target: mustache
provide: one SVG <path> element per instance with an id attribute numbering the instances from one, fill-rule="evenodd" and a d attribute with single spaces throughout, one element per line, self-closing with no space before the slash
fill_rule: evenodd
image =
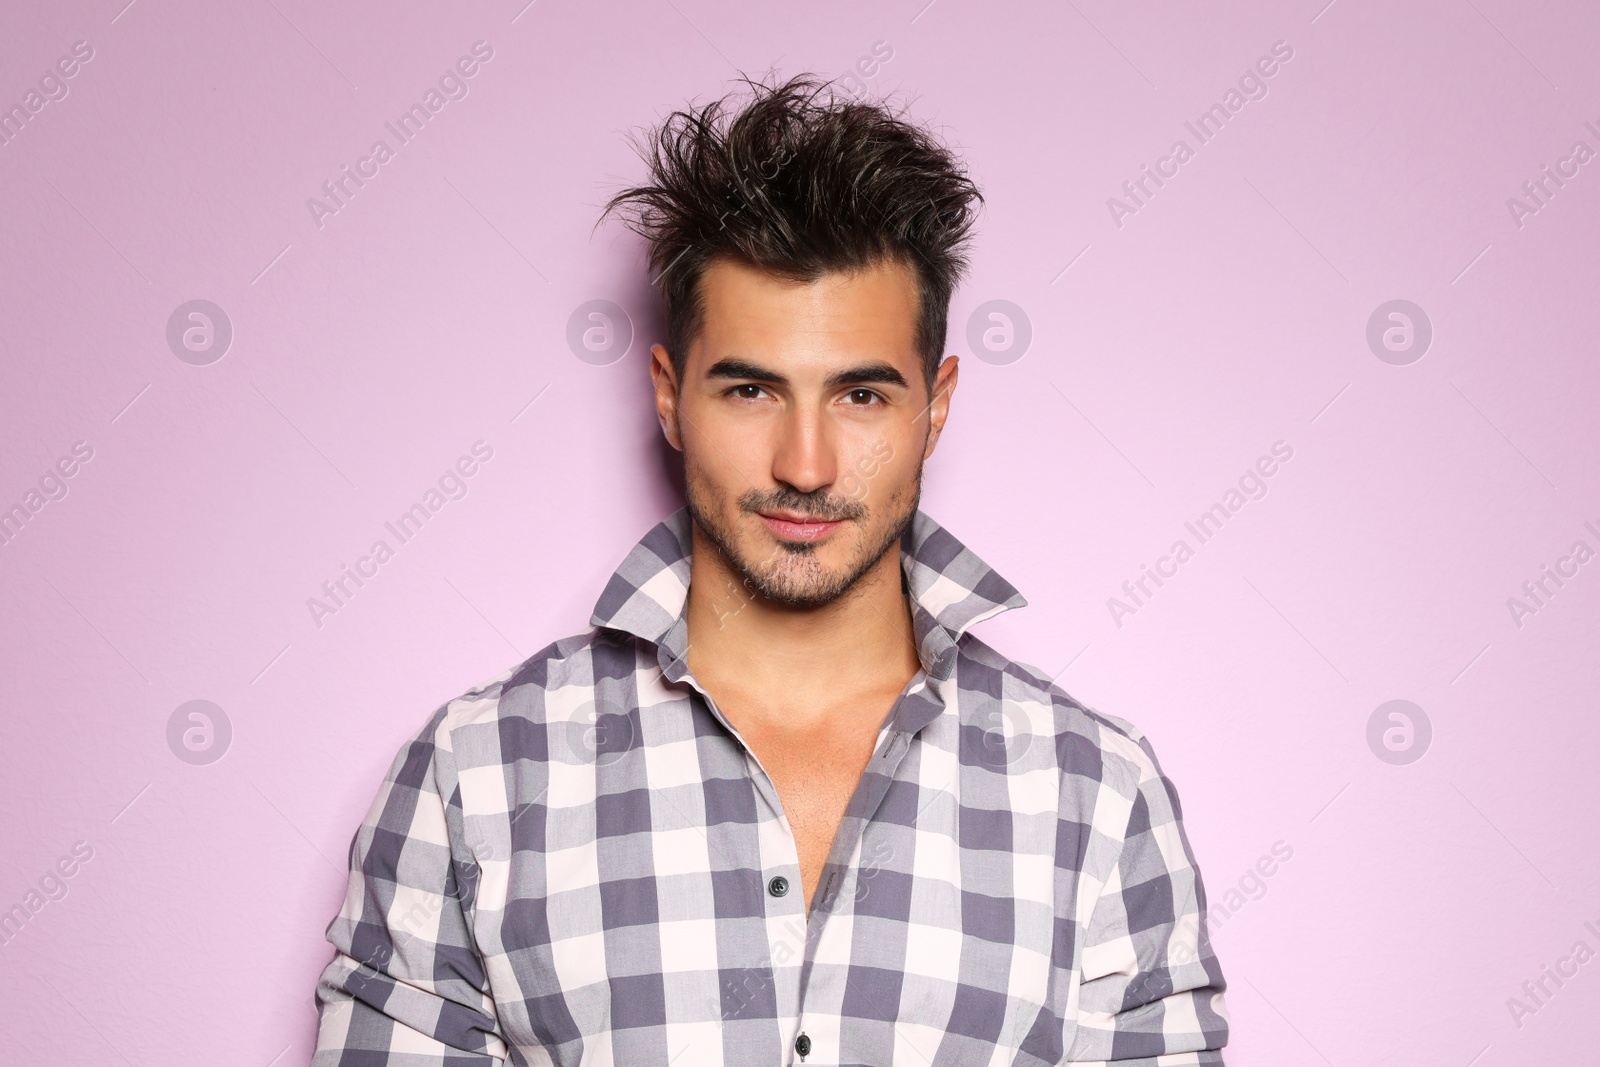
<path id="1" fill-rule="evenodd" d="M 857 520 L 865 517 L 868 509 L 860 502 L 832 495 L 825 487 L 805 494 L 787 485 L 765 492 L 752 490 L 740 495 L 738 503 L 742 512 L 752 514 L 764 511 L 780 510 L 798 513 L 818 520 L 829 521 Z"/>

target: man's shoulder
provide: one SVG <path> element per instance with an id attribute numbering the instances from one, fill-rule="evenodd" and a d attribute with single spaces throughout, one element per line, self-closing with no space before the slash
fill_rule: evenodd
<path id="1" fill-rule="evenodd" d="M 594 726 L 597 683 L 621 678 L 637 669 L 639 655 L 636 640 L 630 635 L 600 626 L 558 639 L 437 707 L 422 728 L 422 735 L 441 748 L 456 750 L 463 735 L 488 730 L 500 734 L 504 720 L 541 725 L 551 720 L 578 720 Z"/>
<path id="2" fill-rule="evenodd" d="M 1132 788 L 1161 773 L 1150 742 L 1141 730 L 1130 720 L 1104 712 L 1076 698 L 1055 681 L 1055 677 L 1029 664 L 1012 659 L 968 632 L 959 640 L 964 690 L 1000 694 L 1006 729 L 1023 729 L 1053 742 L 1062 770 L 1102 779 L 1118 779 Z M 962 715 L 993 719 L 994 711 L 987 700 L 962 701 Z M 1106 770 L 1107 763 L 1117 765 L 1122 773 L 1112 774 Z M 1019 709 L 1013 715 L 1005 705 Z"/>

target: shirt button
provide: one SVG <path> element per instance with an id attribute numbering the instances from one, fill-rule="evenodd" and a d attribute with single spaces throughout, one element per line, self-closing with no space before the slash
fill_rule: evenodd
<path id="1" fill-rule="evenodd" d="M 775 897 L 782 897 L 789 891 L 789 882 L 784 876 L 775 876 L 769 882 L 767 887 L 770 894 Z"/>
<path id="2" fill-rule="evenodd" d="M 796 1038 L 795 1045 L 795 1050 L 798 1055 L 803 1058 L 810 1054 L 812 1042 L 806 1034 L 802 1033 Z"/>

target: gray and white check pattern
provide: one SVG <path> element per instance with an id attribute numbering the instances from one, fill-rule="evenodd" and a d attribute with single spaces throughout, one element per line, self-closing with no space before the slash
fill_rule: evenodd
<path id="1" fill-rule="evenodd" d="M 316 988 L 321 1019 L 315 1067 L 520 1064 L 747 1065 L 1220 1065 L 1228 1031 L 1223 977 L 1205 934 L 1205 891 L 1182 825 L 1178 797 L 1148 742 L 1130 723 L 1082 705 L 1034 669 L 1008 660 L 966 631 L 974 624 L 1025 602 L 1018 591 L 920 511 L 899 547 L 921 667 L 890 713 L 833 845 L 808 919 L 794 842 L 772 782 L 687 669 L 686 595 L 690 576 L 690 520 L 682 509 L 649 531 L 608 582 L 586 634 L 562 640 L 440 708 L 398 755 L 352 844 L 347 898 L 326 934 L 337 950 Z"/>

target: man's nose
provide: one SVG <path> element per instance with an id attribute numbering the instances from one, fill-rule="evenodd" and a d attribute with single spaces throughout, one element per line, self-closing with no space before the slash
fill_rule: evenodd
<path id="1" fill-rule="evenodd" d="M 774 454 L 772 474 L 777 481 L 787 484 L 801 492 L 810 492 L 834 484 L 837 469 L 833 438 L 826 420 L 817 409 L 797 404 L 785 417 Z"/>

